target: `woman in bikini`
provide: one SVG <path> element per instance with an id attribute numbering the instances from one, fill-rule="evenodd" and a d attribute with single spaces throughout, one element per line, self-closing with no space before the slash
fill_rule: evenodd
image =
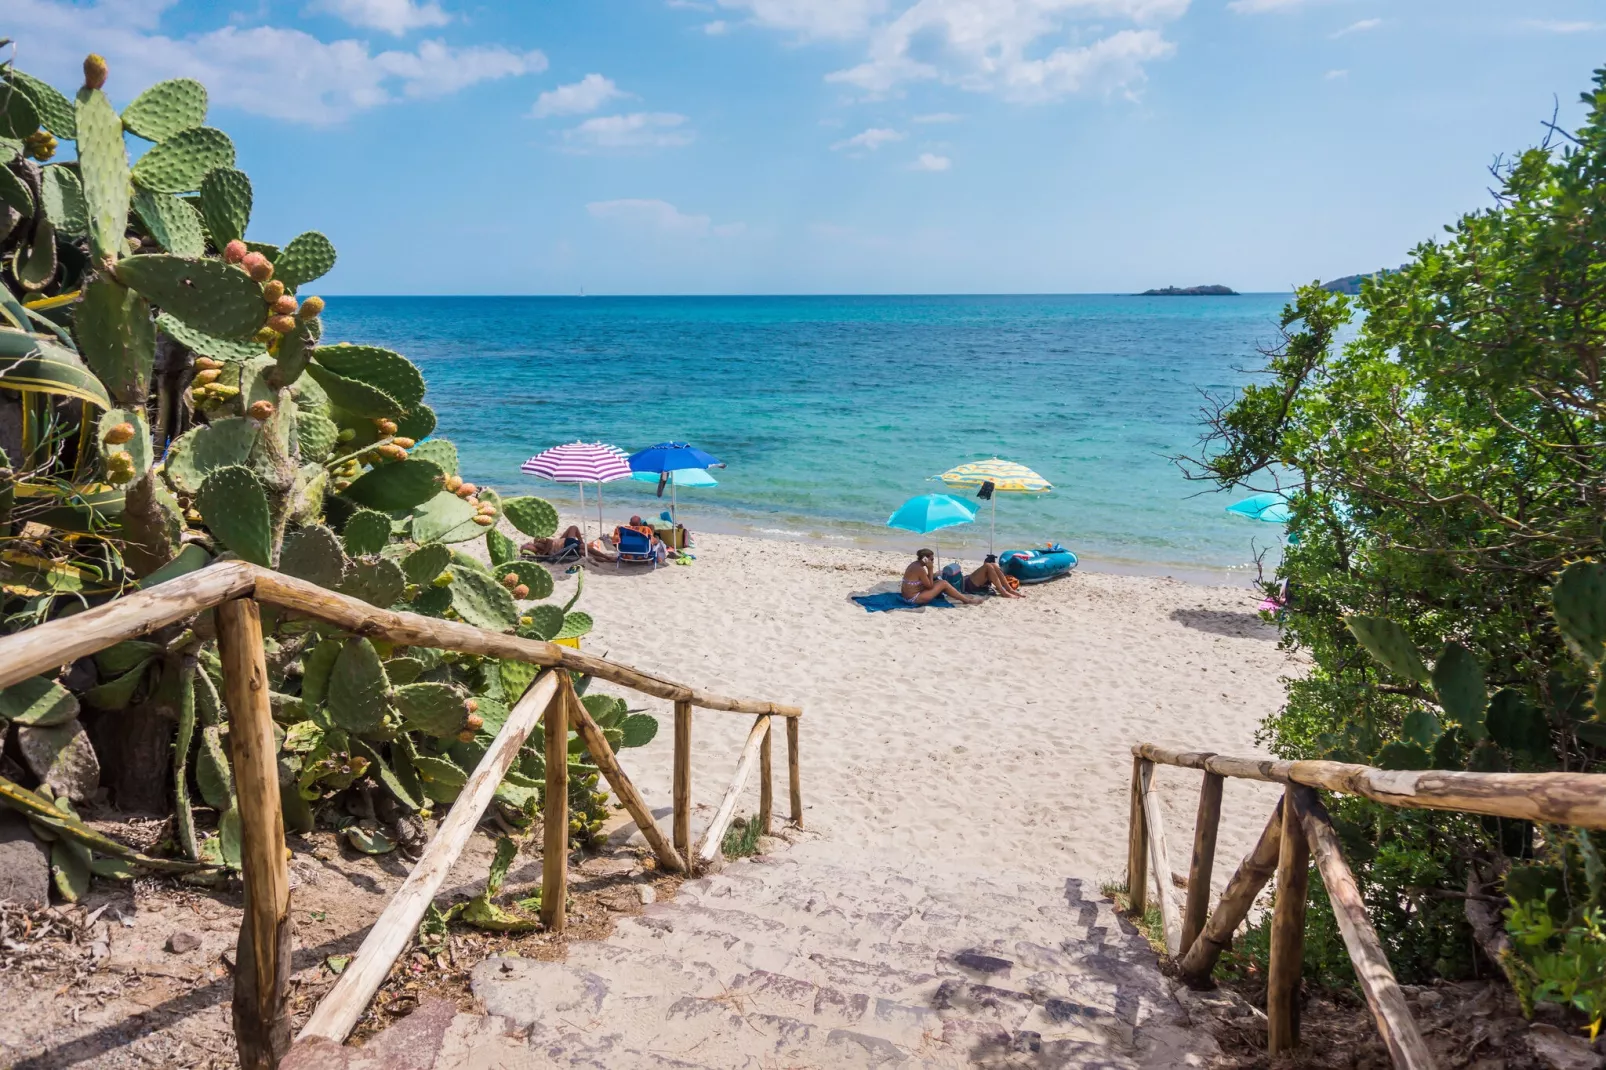
<path id="1" fill-rule="evenodd" d="M 917 552 L 916 559 L 904 572 L 899 594 L 909 605 L 926 605 L 944 594 L 964 604 L 975 604 L 981 602 L 980 598 L 965 594 L 946 581 L 933 575 L 934 554 L 932 550 L 923 548 Z"/>

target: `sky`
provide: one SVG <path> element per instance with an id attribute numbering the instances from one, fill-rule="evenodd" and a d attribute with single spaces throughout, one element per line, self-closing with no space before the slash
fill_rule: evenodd
<path id="1" fill-rule="evenodd" d="M 1110 292 L 1214 282 L 1256 292 L 1395 265 L 1460 214 L 1488 205 L 1491 162 L 1539 141 L 1557 103 L 1564 125 L 1582 116 L 1577 96 L 1606 57 L 1606 5 L 1597 0 L 718 0 L 281 0 L 6 0 L 2 32 L 13 37 L 17 65 L 72 93 L 86 51 L 110 61 L 108 92 L 119 106 L 162 77 L 199 77 L 211 91 L 210 122 L 231 134 L 256 193 L 250 238 L 281 242 L 308 228 L 329 234 L 341 257 L 323 285 L 328 293 L 444 294 L 1039 293 Z"/>

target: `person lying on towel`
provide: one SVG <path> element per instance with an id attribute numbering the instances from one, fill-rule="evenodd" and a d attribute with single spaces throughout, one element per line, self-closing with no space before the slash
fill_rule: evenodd
<path id="1" fill-rule="evenodd" d="M 927 604 L 939 597 L 947 596 L 956 601 L 966 604 L 978 604 L 982 599 L 962 593 L 949 582 L 934 575 L 934 551 L 923 547 L 917 553 L 915 561 L 906 569 L 901 582 L 900 595 L 905 603 L 914 606 Z"/>
<path id="2" fill-rule="evenodd" d="M 571 543 L 578 548 L 583 542 L 583 536 L 578 526 L 571 525 L 560 534 L 547 538 L 532 538 L 521 547 L 521 552 L 539 557 L 555 556 L 567 548 Z"/>
<path id="3" fill-rule="evenodd" d="M 996 554 L 988 554 L 983 564 L 963 579 L 963 589 L 968 594 L 982 594 L 991 589 L 992 593 L 1008 598 L 1020 598 L 1025 597 L 1017 590 L 1018 582 L 1008 576 L 998 567 Z"/>

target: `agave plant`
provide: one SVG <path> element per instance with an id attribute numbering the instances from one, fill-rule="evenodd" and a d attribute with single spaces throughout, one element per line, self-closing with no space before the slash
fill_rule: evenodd
<path id="1" fill-rule="evenodd" d="M 107 64 L 90 55 L 74 100 L 7 63 L 0 66 L 0 629 L 14 631 L 165 582 L 225 557 L 251 561 L 370 602 L 539 639 L 576 640 L 592 628 L 585 613 L 552 603 L 553 577 L 496 528 L 501 517 L 529 536 L 550 536 L 558 516 L 541 498 L 503 498 L 461 480 L 455 446 L 438 436 L 420 369 L 393 350 L 322 339 L 323 300 L 305 291 L 336 264 L 335 246 L 316 230 L 273 245 L 249 233 L 253 193 L 226 133 L 206 125 L 208 97 L 201 83 L 182 78 L 153 85 L 118 113 L 104 92 Z M 171 854 L 238 865 L 238 824 L 209 613 L 0 692 L 0 739 L 14 728 L 26 770 L 0 758 L 0 802 L 29 811 L 40 831 L 75 845 L 57 868 L 57 887 L 74 898 L 107 844 L 86 842 L 71 807 L 95 796 L 102 777 L 121 808 L 174 811 Z M 378 851 L 416 837 L 416 814 L 452 800 L 535 670 L 520 664 L 389 645 L 268 613 L 264 623 L 287 823 L 310 830 L 320 809 L 350 830 L 354 847 Z M 514 817 L 539 805 L 540 754 L 529 748 L 499 794 Z M 576 836 L 595 835 L 605 800 L 576 745 Z M 619 746 L 651 739 L 642 717 L 609 707 L 603 712 Z M 214 835 L 199 834 L 193 814 L 202 803 L 216 815 Z M 462 548 L 484 538 L 489 567 Z M 65 141 L 76 144 L 76 160 L 54 161 Z M 129 138 L 146 143 L 131 166 Z"/>

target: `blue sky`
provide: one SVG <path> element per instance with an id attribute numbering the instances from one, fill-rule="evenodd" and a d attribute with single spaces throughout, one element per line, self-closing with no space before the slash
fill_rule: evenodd
<path id="1" fill-rule="evenodd" d="M 345 293 L 1105 292 L 1209 282 L 1260 291 L 1392 264 L 1462 211 L 1486 204 L 1491 160 L 1537 141 L 1557 97 L 1564 122 L 1578 119 L 1577 95 L 1606 56 L 1606 4 L 1581 0 L 705 0 L 546 0 L 499 5 L 449 0 L 286 0 L 273 4 L 186 0 L 8 0 L 3 31 L 17 39 L 17 65 L 70 90 L 85 51 L 106 54 L 116 103 L 163 76 L 199 76 L 213 93 L 212 123 L 232 133 L 257 192 L 251 237 L 281 241 L 306 228 L 329 233 L 341 254 L 325 289 Z"/>

